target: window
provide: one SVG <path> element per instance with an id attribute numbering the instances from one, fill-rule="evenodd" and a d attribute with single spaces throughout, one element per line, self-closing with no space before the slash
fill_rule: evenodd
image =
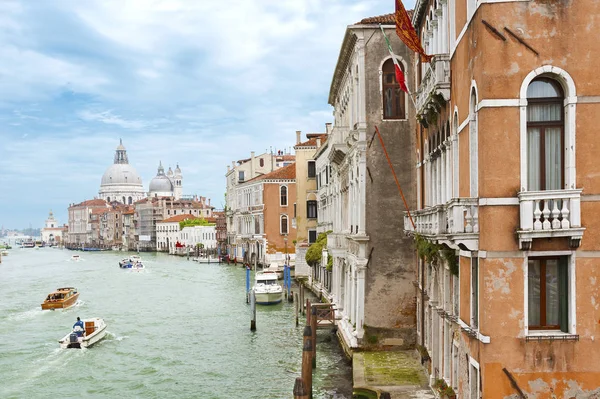
<path id="1" fill-rule="evenodd" d="M 481 395 L 480 395 L 479 372 L 478 364 L 472 359 L 470 359 L 469 372 L 469 388 L 470 392 L 469 399 L 480 399 Z"/>
<path id="2" fill-rule="evenodd" d="M 528 187 L 529 191 L 552 190 L 558 190 L 563 188 L 564 162 L 563 157 L 564 133 L 563 107 L 564 95 L 561 87 L 556 81 L 546 78 L 540 78 L 531 82 L 527 89 L 527 147 L 528 169 Z"/>
<path id="3" fill-rule="evenodd" d="M 478 316 L 479 312 L 478 305 L 479 294 L 478 279 L 478 258 L 474 256 L 471 260 L 471 326 L 474 328 L 478 328 Z"/>
<path id="4" fill-rule="evenodd" d="M 245 180 L 245 176 L 244 171 L 239 171 L 238 174 L 238 178 L 239 176 L 238 180 L 239 182 L 243 182 Z"/>
<path id="5" fill-rule="evenodd" d="M 265 159 L 261 158 L 260 157 L 259 162 L 260 167 L 264 167 L 264 160 Z"/>
<path id="6" fill-rule="evenodd" d="M 308 233 L 308 238 L 309 244 L 315 243 L 317 239 L 317 231 L 315 230 L 309 230 Z"/>
<path id="7" fill-rule="evenodd" d="M 568 264 L 566 257 L 557 257 L 553 258 L 529 258 L 528 263 L 528 326 L 530 330 L 560 330 L 564 332 L 568 332 Z"/>
<path id="8" fill-rule="evenodd" d="M 312 219 L 316 219 L 317 217 L 317 201 L 315 200 L 308 200 L 307 203 L 307 218 Z"/>
<path id="9" fill-rule="evenodd" d="M 297 216 L 297 205 L 295 202 L 293 206 L 294 208 L 294 213 L 293 215 L 295 215 L 292 217 L 296 218 Z"/>
<path id="10" fill-rule="evenodd" d="M 287 186 L 281 186 L 280 189 L 280 206 L 286 206 L 288 205 L 287 196 Z"/>
<path id="11" fill-rule="evenodd" d="M 311 178 L 315 178 L 316 176 L 316 171 L 315 162 L 314 160 L 310 160 L 309 162 L 308 160 L 308 177 Z"/>
<path id="12" fill-rule="evenodd" d="M 383 65 L 382 70 L 383 106 L 383 115 L 384 119 L 405 119 L 405 97 L 404 93 L 400 88 L 396 78 L 394 63 L 392 59 L 388 59 Z M 402 72 L 405 73 L 401 63 L 399 63 Z"/>
<path id="13" fill-rule="evenodd" d="M 281 234 L 288 234 L 288 219 L 287 215 L 282 215 L 281 218 Z"/>

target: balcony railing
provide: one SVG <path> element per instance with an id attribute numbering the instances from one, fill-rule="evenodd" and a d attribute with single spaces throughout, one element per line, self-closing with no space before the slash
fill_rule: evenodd
<path id="1" fill-rule="evenodd" d="M 337 234 L 331 233 L 327 235 L 327 245 L 328 249 L 340 249 L 344 250 L 348 247 L 346 236 L 345 234 Z"/>
<path id="2" fill-rule="evenodd" d="M 532 240 L 536 238 L 569 237 L 572 247 L 578 247 L 585 229 L 581 227 L 581 214 L 580 205 L 582 189 L 557 190 L 522 192 L 518 194 L 520 209 L 520 217 L 519 242 L 521 249 L 530 249 Z"/>
<path id="3" fill-rule="evenodd" d="M 445 101 L 450 100 L 450 58 L 448 54 L 439 54 L 434 56 L 417 91 L 416 100 L 416 107 L 418 114 L 423 115 L 426 108 L 432 100 L 432 95 L 438 93 L 442 95 Z"/>
<path id="4" fill-rule="evenodd" d="M 442 204 L 411 212 L 415 226 L 414 228 L 406 211 L 404 217 L 404 229 L 406 233 L 416 233 L 427 237 L 434 240 L 452 242 L 456 244 L 464 244 L 465 247 L 471 250 L 478 250 L 478 244 L 479 227 L 478 214 L 478 198 L 455 198 L 445 204 Z"/>

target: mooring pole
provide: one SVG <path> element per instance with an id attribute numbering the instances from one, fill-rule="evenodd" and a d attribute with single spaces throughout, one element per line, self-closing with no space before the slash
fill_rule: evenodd
<path id="1" fill-rule="evenodd" d="M 246 301 L 248 304 L 250 300 L 249 295 L 250 297 L 250 270 L 247 266 L 246 271 Z"/>
<path id="2" fill-rule="evenodd" d="M 305 386 L 305 384 L 302 378 L 298 377 L 299 378 L 296 378 L 293 391 L 294 399 L 308 399 L 308 392 Z"/>
<path id="3" fill-rule="evenodd" d="M 306 389 L 308 393 L 309 398 L 312 398 L 312 356 L 312 331 L 311 326 L 307 325 L 304 330 L 303 337 L 303 348 L 302 357 L 301 376 L 305 384 Z"/>
<path id="4" fill-rule="evenodd" d="M 254 290 L 251 290 L 250 294 L 251 302 L 251 312 L 252 316 L 251 317 L 251 321 L 250 330 L 252 331 L 256 331 L 256 299 Z"/>
<path id="5" fill-rule="evenodd" d="M 295 314 L 296 326 L 300 325 L 299 324 L 299 308 L 300 304 L 298 298 L 298 293 L 294 293 L 292 294 L 296 296 L 294 303 Z"/>
<path id="6" fill-rule="evenodd" d="M 312 357 L 312 369 L 316 368 L 316 343 L 317 321 L 317 309 L 315 306 L 311 306 L 310 312 L 311 314 L 310 319 L 310 323 L 312 331 L 313 352 Z"/>

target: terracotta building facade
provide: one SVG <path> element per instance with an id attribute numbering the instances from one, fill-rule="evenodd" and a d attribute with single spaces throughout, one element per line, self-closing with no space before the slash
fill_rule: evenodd
<path id="1" fill-rule="evenodd" d="M 417 165 L 418 209 L 405 217 L 405 231 L 415 235 L 422 248 L 439 250 L 440 257 L 420 256 L 417 278 L 417 328 L 419 340 L 431 358 L 431 383 L 442 378 L 463 398 L 591 398 L 600 394 L 600 363 L 596 362 L 600 348 L 595 342 L 600 329 L 597 262 L 600 255 L 600 180 L 598 174 L 595 127 L 599 124 L 600 83 L 592 67 L 600 46 L 591 33 L 599 28 L 600 3 L 591 0 L 565 1 L 417 0 L 412 20 L 427 53 L 434 56 L 430 63 L 415 60 L 417 127 Z"/>

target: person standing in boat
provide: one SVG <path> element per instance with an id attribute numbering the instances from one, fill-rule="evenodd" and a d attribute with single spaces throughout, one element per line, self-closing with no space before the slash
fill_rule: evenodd
<path id="1" fill-rule="evenodd" d="M 80 336 L 83 336 L 84 329 L 84 325 L 83 321 L 81 321 L 80 317 L 77 317 L 77 320 L 73 326 L 73 331 L 77 333 L 79 337 Z"/>

